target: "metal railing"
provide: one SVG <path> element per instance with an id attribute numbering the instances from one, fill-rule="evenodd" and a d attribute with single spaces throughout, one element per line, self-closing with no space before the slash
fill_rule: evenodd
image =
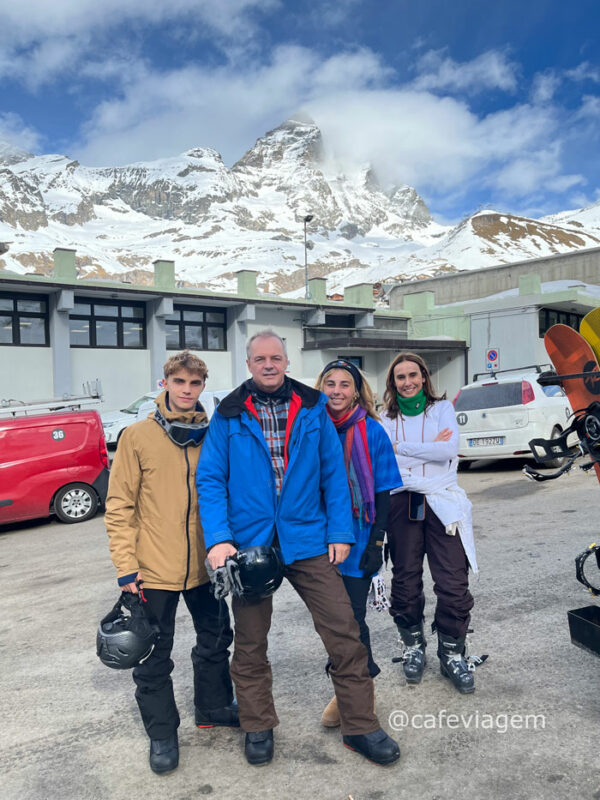
<path id="1" fill-rule="evenodd" d="M 402 328 L 386 329 L 372 327 L 358 328 L 323 326 L 304 326 L 304 344 L 317 344 L 324 341 L 329 341 L 333 339 L 349 339 L 371 340 L 375 342 L 382 340 L 405 339 L 407 335 L 407 327 L 405 324 Z"/>

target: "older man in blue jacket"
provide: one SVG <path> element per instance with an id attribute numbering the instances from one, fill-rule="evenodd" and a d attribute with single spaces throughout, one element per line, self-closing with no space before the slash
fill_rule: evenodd
<path id="1" fill-rule="evenodd" d="M 288 360 L 284 341 L 272 330 L 256 333 L 247 344 L 247 364 L 252 377 L 222 401 L 213 416 L 198 465 L 197 480 L 200 509 L 209 562 L 215 570 L 240 548 L 277 543 L 283 554 L 287 578 L 306 604 L 331 660 L 330 672 L 338 700 L 344 744 L 375 762 L 388 765 L 400 757 L 398 746 L 380 727 L 374 712 L 373 684 L 368 672 L 366 648 L 362 645 L 348 596 L 336 565 L 345 560 L 354 541 L 348 483 L 339 438 L 325 410 L 325 395 L 285 376 Z M 249 764 L 267 764 L 273 756 L 273 729 L 278 723 L 272 696 L 272 676 L 267 654 L 267 639 L 271 621 L 272 597 L 251 603 L 234 598 L 235 650 L 230 670 L 236 689 L 241 725 L 246 734 L 245 751 Z"/>

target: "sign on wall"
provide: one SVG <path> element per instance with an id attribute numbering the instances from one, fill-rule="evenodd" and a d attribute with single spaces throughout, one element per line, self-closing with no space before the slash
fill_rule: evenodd
<path id="1" fill-rule="evenodd" d="M 486 368 L 490 371 L 494 371 L 499 369 L 499 352 L 498 348 L 487 348 L 485 357 L 486 361 Z"/>

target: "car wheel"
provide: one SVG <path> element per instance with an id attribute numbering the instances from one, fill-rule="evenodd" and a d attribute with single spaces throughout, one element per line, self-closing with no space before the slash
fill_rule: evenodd
<path id="1" fill-rule="evenodd" d="M 89 485 L 82 483 L 72 483 L 61 488 L 57 493 L 54 500 L 54 512 L 61 522 L 66 523 L 74 523 L 88 520 L 96 514 L 99 503 L 98 497 L 95 491 Z"/>
<path id="2" fill-rule="evenodd" d="M 469 460 L 465 461 L 466 460 L 459 460 L 458 463 L 457 470 L 460 471 L 464 471 L 469 470 L 473 462 Z"/>
<path id="3" fill-rule="evenodd" d="M 565 458 L 559 457 L 550 461 L 543 465 L 544 466 L 551 469 L 558 469 L 563 466 L 565 462 Z M 559 426 L 555 426 L 552 430 L 550 438 L 554 439 L 561 435 L 562 431 Z"/>

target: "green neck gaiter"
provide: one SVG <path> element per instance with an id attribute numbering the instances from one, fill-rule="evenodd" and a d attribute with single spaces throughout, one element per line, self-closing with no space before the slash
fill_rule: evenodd
<path id="1" fill-rule="evenodd" d="M 408 398 L 403 397 L 397 392 L 397 399 L 398 405 L 403 416 L 416 416 L 424 412 L 426 402 L 426 398 L 423 388 L 415 396 Z"/>

